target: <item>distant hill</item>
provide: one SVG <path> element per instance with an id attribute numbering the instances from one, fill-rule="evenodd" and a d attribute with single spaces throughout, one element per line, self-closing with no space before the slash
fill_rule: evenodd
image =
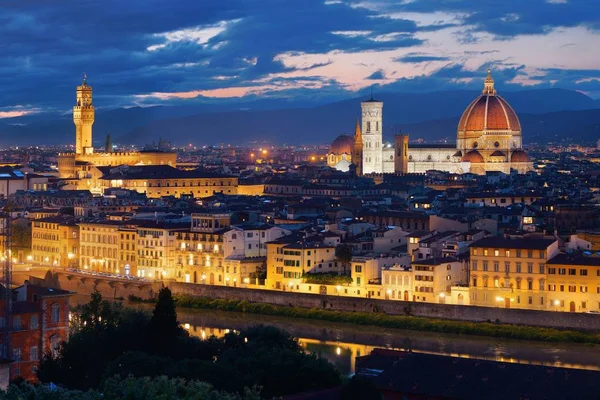
<path id="1" fill-rule="evenodd" d="M 101 146 L 108 131 L 118 142 L 142 145 L 156 140 L 162 136 L 179 145 L 187 143 L 202 144 L 233 143 L 241 144 L 251 140 L 267 140 L 274 143 L 326 143 L 342 133 L 352 133 L 356 118 L 360 116 L 360 101 L 366 98 L 359 97 L 313 107 L 298 107 L 306 104 L 282 99 L 255 100 L 235 103 L 197 104 L 178 106 L 139 107 L 101 111 L 97 112 L 94 128 L 95 145 Z M 406 131 L 430 141 L 444 136 L 454 141 L 456 125 L 461 114 L 467 106 L 480 92 L 476 91 L 447 91 L 427 93 L 380 93 L 376 97 L 384 102 L 384 135 L 390 137 L 395 132 Z M 0 120 L 0 145 L 14 145 L 65 144 L 74 142 L 74 128 L 70 114 L 62 116 L 43 114 L 35 116 Z M 530 128 L 527 114 L 540 114 L 600 108 L 600 103 L 579 92 L 559 89 L 545 89 L 501 93 L 523 120 L 525 139 L 532 139 L 538 125 Z M 552 119 L 555 126 L 570 127 L 569 122 L 560 118 L 571 118 L 569 114 L 560 114 Z M 591 121 L 576 121 L 578 126 L 588 122 L 592 127 L 595 123 L 595 113 L 581 114 Z"/>

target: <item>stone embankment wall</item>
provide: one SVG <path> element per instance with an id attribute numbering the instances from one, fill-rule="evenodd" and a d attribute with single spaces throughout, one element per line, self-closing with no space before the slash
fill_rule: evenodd
<path id="1" fill-rule="evenodd" d="M 392 315 L 407 315 L 475 322 L 488 321 L 510 324 L 557 328 L 600 331 L 600 315 L 576 313 L 495 308 L 428 303 L 410 302 L 395 300 L 385 300 L 276 291 L 181 283 L 177 282 L 164 282 L 176 294 L 223 299 L 229 299 L 294 307 L 326 309 L 342 311 L 380 312 Z M 145 299 L 155 297 L 164 283 L 127 281 L 73 273 L 58 270 L 32 274 L 26 277 L 32 282 L 71 291 L 81 294 L 90 294 L 96 289 L 106 298 L 127 298 L 131 294 Z M 24 283 L 15 281 L 16 285 Z M 25 280 L 24 275 L 19 278 Z"/>
<path id="2" fill-rule="evenodd" d="M 409 302 L 394 300 L 384 300 L 326 295 L 306 294 L 276 291 L 178 283 L 167 283 L 174 294 L 181 294 L 213 298 L 243 300 L 250 302 L 258 302 L 284 306 L 328 309 L 342 311 L 381 312 L 392 315 L 407 315 L 475 322 L 490 321 L 511 324 L 558 328 L 568 328 L 582 330 L 600 330 L 600 315 L 576 313 L 511 309 L 427 303 Z"/>
<path id="3" fill-rule="evenodd" d="M 121 298 L 126 300 L 130 294 L 145 299 L 155 297 L 162 286 L 162 283 L 131 281 L 120 279 L 73 273 L 66 271 L 57 270 L 53 271 L 48 270 L 44 273 L 37 272 L 29 274 L 26 278 L 32 283 L 50 287 L 58 288 L 74 292 L 78 294 L 88 295 L 97 290 L 104 298 L 111 299 Z M 24 276 L 19 277 L 20 282 L 13 278 L 14 284 L 22 284 L 24 280 Z"/>

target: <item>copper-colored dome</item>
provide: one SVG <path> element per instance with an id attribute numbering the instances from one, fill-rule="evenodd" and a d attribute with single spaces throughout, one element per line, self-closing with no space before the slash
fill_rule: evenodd
<path id="1" fill-rule="evenodd" d="M 513 152 L 511 156 L 511 162 L 528 162 L 530 161 L 528 156 L 527 153 L 521 150 L 517 150 Z"/>
<path id="2" fill-rule="evenodd" d="M 521 132 L 521 127 L 517 115 L 509 104 L 502 98 L 496 95 L 482 95 L 477 98 L 467 107 L 460 120 L 458 128 L 459 132 L 479 131 L 490 130 L 513 131 Z"/>
<path id="3" fill-rule="evenodd" d="M 337 155 L 346 154 L 351 155 L 353 151 L 354 141 L 353 137 L 346 135 L 340 135 L 333 141 L 331 145 L 329 150 L 329 154 L 333 153 Z"/>
<path id="4" fill-rule="evenodd" d="M 506 155 L 501 151 L 497 150 L 495 151 L 490 155 L 493 157 L 506 157 Z"/>
<path id="5" fill-rule="evenodd" d="M 481 163 L 485 162 L 483 156 L 478 152 L 479 151 L 474 150 L 470 151 L 462 157 L 462 162 Z"/>
<path id="6" fill-rule="evenodd" d="M 489 131 L 511 132 L 514 134 L 520 134 L 521 128 L 517 115 L 513 109 L 502 97 L 498 96 L 494 87 L 494 82 L 488 69 L 488 75 L 484 84 L 484 89 L 481 95 L 474 100 L 466 109 L 462 115 L 458 127 L 458 138 L 463 138 L 468 137 L 471 132 L 477 138 L 482 132 Z"/>

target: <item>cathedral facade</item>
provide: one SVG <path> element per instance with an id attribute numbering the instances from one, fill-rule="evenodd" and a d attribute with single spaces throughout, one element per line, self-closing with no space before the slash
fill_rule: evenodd
<path id="1" fill-rule="evenodd" d="M 169 165 L 174 167 L 176 163 L 176 153 L 172 152 L 151 151 L 133 152 L 113 152 L 111 148 L 106 148 L 104 152 L 95 152 L 93 145 L 92 127 L 95 119 L 95 110 L 93 105 L 92 88 L 87 82 L 85 75 L 82 84 L 76 88 L 76 103 L 73 109 L 73 120 L 75 127 L 75 153 L 60 153 L 57 158 L 59 174 L 61 178 L 78 180 L 74 186 L 78 189 L 88 189 L 93 192 L 97 191 L 91 184 L 89 179 L 94 168 L 99 166 L 142 165 Z"/>
<path id="2" fill-rule="evenodd" d="M 385 143 L 382 136 L 383 120 L 383 102 L 372 99 L 361 102 L 362 120 L 361 129 L 356 129 L 354 137 L 354 151 L 350 152 L 351 156 L 344 159 L 346 163 L 354 163 L 357 167 L 357 173 L 367 174 L 396 173 L 424 173 L 429 170 L 443 171 L 460 174 L 465 173 L 484 174 L 488 171 L 500 171 L 508 174 L 512 169 L 524 174 L 533 168 L 528 156 L 522 149 L 521 127 L 517 115 L 510 105 L 497 92 L 489 69 L 482 94 L 470 103 L 462 115 L 457 130 L 457 143 L 445 145 L 409 144 L 407 135 L 396 135 L 393 143 Z M 339 157 L 338 150 L 332 146 L 328 155 L 328 165 L 339 169 Z M 350 143 L 350 136 L 345 136 L 347 143 Z"/>

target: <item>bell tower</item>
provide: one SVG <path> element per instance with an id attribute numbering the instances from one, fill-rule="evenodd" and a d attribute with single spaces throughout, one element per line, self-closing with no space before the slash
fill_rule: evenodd
<path id="1" fill-rule="evenodd" d="M 76 104 L 73 108 L 73 120 L 76 127 L 76 154 L 93 154 L 92 135 L 92 126 L 94 122 L 95 114 L 94 108 L 92 104 L 92 87 L 87 84 L 87 76 L 85 73 L 83 79 L 81 86 L 77 86 L 76 93 Z"/>
<path id="2" fill-rule="evenodd" d="M 361 102 L 362 120 L 363 154 L 362 174 L 383 173 L 382 122 L 382 116 L 383 102 L 375 100 L 371 96 L 371 100 Z"/>

